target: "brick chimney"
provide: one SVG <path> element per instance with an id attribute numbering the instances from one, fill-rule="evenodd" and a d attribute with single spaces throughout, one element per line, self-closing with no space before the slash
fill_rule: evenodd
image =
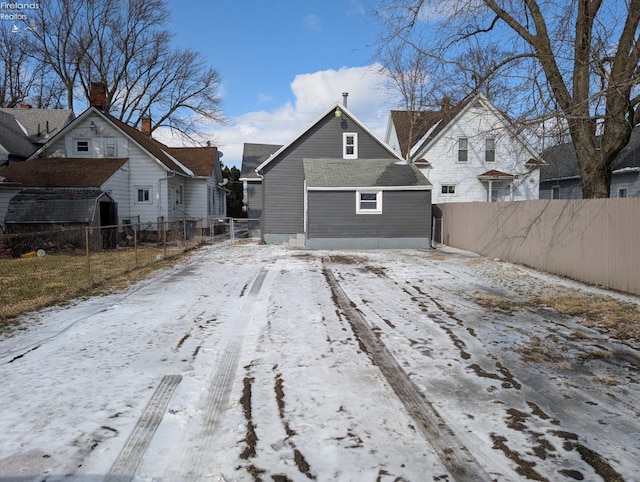
<path id="1" fill-rule="evenodd" d="M 20 104 L 19 108 L 22 109 L 31 109 L 32 107 L 32 105 L 24 103 Z"/>
<path id="2" fill-rule="evenodd" d="M 106 113 L 107 109 L 106 83 L 99 82 L 92 82 L 90 88 L 90 106 L 94 107 Z"/>
<path id="3" fill-rule="evenodd" d="M 142 133 L 148 136 L 151 136 L 151 117 L 147 115 L 146 115 L 141 118 L 141 129 L 140 129 Z"/>
<path id="4" fill-rule="evenodd" d="M 441 102 L 441 112 L 445 113 L 451 110 L 451 100 L 448 96 L 444 96 Z"/>

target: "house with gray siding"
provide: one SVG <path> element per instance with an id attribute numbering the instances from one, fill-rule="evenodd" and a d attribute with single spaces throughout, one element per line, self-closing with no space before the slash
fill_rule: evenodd
<path id="1" fill-rule="evenodd" d="M 301 133 L 274 153 L 255 169 L 262 180 L 263 198 L 261 224 L 263 240 L 269 244 L 292 243 L 310 248 L 361 248 L 428 247 L 430 243 L 431 209 L 431 185 L 419 170 L 399 157 L 390 146 L 376 136 L 343 105 L 337 102 L 322 114 Z"/>
<path id="2" fill-rule="evenodd" d="M 243 156 L 242 160 L 240 180 L 243 184 L 243 209 L 249 219 L 261 219 L 262 211 L 262 179 L 256 172 L 257 167 L 269 159 L 269 157 L 280 149 L 283 145 L 267 144 L 245 143 L 243 149 Z"/>
<path id="3" fill-rule="evenodd" d="M 545 150 L 542 154 L 546 164 L 541 167 L 540 199 L 582 199 L 581 177 L 579 171 L 575 149 L 572 142 L 557 145 Z M 633 131 L 629 142 L 618 155 L 613 164 L 610 191 L 610 197 L 640 197 L 640 127 L 636 127 Z"/>

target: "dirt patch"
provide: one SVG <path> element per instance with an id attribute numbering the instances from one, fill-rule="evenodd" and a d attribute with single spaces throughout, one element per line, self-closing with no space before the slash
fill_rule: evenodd
<path id="1" fill-rule="evenodd" d="M 508 300 L 494 296 L 482 295 L 476 295 L 473 300 L 479 305 L 484 308 L 495 312 L 510 313 L 521 311 L 525 309 L 525 306 L 521 303 Z"/>
<path id="2" fill-rule="evenodd" d="M 256 456 L 256 446 L 258 439 L 255 430 L 255 426 L 252 419 L 251 397 L 252 385 L 255 379 L 252 377 L 245 377 L 243 381 L 243 393 L 240 401 L 247 423 L 247 429 L 245 439 L 246 446 L 240 455 L 241 458 L 246 460 Z"/>

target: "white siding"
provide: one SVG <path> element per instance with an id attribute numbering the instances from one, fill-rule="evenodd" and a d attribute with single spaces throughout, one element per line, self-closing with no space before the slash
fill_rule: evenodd
<path id="1" fill-rule="evenodd" d="M 527 145 L 511 134 L 499 116 L 479 102 L 475 107 L 471 106 L 457 119 L 434 139 L 426 149 L 416 154 L 415 159 L 425 158 L 432 166 L 421 170 L 433 184 L 433 203 L 488 201 L 488 182 L 482 182 L 476 177 L 492 169 L 517 176 L 513 182 L 493 183 L 493 187 L 498 189 L 498 201 L 515 200 L 538 199 L 539 169 L 526 169 L 525 162 L 534 156 Z M 468 159 L 465 163 L 458 160 L 459 138 L 468 138 Z M 485 139 L 495 139 L 495 161 L 485 161 Z M 447 186 L 455 186 L 455 193 L 442 194 L 442 185 Z"/>

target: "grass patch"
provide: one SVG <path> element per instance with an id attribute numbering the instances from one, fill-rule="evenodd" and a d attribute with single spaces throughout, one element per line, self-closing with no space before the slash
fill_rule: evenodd
<path id="1" fill-rule="evenodd" d="M 482 307 L 489 310 L 499 312 L 505 312 L 510 313 L 524 310 L 525 306 L 521 303 L 516 302 L 504 299 L 499 297 L 486 295 L 477 295 L 473 298 L 475 302 Z"/>
<path id="2" fill-rule="evenodd" d="M 150 272 L 170 265 L 175 262 L 175 256 L 182 253 L 177 250 L 167 250 L 167 259 L 163 248 L 151 247 L 141 247 L 136 251 L 132 249 L 114 250 L 91 254 L 89 260 L 84 252 L 57 253 L 41 257 L 19 259 L 0 259 L 0 333 L 18 328 L 17 316 L 49 306 L 61 304 L 79 297 L 93 295 L 116 289 L 124 289 L 132 283 L 148 276 Z"/>
<path id="3" fill-rule="evenodd" d="M 583 324 L 588 327 L 607 331 L 613 338 L 640 341 L 640 310 L 636 305 L 619 301 L 609 297 L 595 296 L 577 293 L 570 294 L 537 298 L 533 301 L 537 304 L 546 306 L 560 313 L 583 318 Z"/>

